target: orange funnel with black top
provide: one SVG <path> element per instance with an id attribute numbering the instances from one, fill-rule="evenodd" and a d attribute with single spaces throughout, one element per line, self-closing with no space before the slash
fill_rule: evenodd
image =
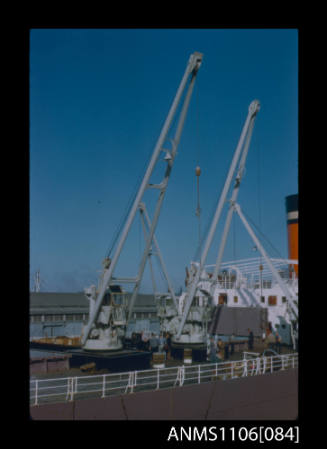
<path id="1" fill-rule="evenodd" d="M 291 195 L 286 197 L 286 205 L 287 221 L 288 243 L 288 259 L 298 259 L 298 194 L 294 194 L 296 195 Z M 297 277 L 298 275 L 298 265 L 294 265 L 294 269 Z M 290 275 L 291 273 L 291 266 L 290 267 Z"/>

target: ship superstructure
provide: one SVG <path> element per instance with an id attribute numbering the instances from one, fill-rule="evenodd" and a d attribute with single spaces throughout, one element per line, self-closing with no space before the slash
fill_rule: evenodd
<path id="1" fill-rule="evenodd" d="M 296 339 L 297 324 L 296 317 L 298 313 L 298 303 L 297 299 L 292 300 L 292 306 L 289 306 L 286 295 L 280 285 L 272 274 L 268 265 L 261 257 L 253 258 L 222 263 L 220 273 L 212 295 L 212 302 L 215 307 L 223 306 L 232 307 L 262 308 L 267 309 L 267 328 L 262 328 L 262 334 L 264 338 L 269 331 L 279 332 L 282 342 L 289 345 L 292 344 L 292 331 L 291 326 L 292 324 Z M 297 260 L 271 259 L 273 265 L 290 292 L 293 299 L 298 297 L 298 279 L 294 269 L 290 278 L 289 266 L 297 266 Z M 202 273 L 201 279 L 198 285 L 198 291 L 210 291 L 211 284 L 214 265 L 207 265 Z M 211 320 L 214 321 L 214 315 Z M 288 309 L 292 307 L 291 311 Z"/>

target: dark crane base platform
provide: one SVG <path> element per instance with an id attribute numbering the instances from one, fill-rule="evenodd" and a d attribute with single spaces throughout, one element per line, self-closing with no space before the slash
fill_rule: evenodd
<path id="1" fill-rule="evenodd" d="M 95 363 L 96 370 L 106 369 L 110 372 L 118 372 L 149 369 L 152 356 L 151 352 L 147 351 L 141 351 L 130 349 L 124 349 L 116 351 L 85 351 L 80 347 L 76 347 L 47 343 L 30 342 L 30 349 L 36 349 L 42 351 L 62 352 L 70 356 L 69 361 L 70 368 L 78 368 L 83 365 L 90 363 Z"/>
<path id="2" fill-rule="evenodd" d="M 123 350 L 110 352 L 86 351 L 76 349 L 71 351 L 70 366 L 71 368 L 78 367 L 85 364 L 91 363 L 95 363 L 97 370 L 107 369 L 111 372 L 118 372 L 149 369 L 152 355 L 151 353 L 147 351 Z"/>
<path id="3" fill-rule="evenodd" d="M 184 358 L 184 349 L 192 349 L 192 361 L 195 362 L 203 362 L 207 360 L 207 346 L 202 344 L 182 344 L 172 343 L 171 348 L 171 356 L 175 359 L 179 360 L 183 360 Z"/>

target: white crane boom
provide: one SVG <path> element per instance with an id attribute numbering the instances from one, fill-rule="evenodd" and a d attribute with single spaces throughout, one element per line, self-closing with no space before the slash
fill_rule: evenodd
<path id="1" fill-rule="evenodd" d="M 92 327 L 96 320 L 100 310 L 107 287 L 111 284 L 112 276 L 138 208 L 139 208 L 144 194 L 147 188 L 154 188 L 159 189 L 159 196 L 156 206 L 152 223 L 149 229 L 144 251 L 139 267 L 138 273 L 135 279 L 135 285 L 130 302 L 129 307 L 128 318 L 130 318 L 143 274 L 146 262 L 153 239 L 155 230 L 158 220 L 161 207 L 164 197 L 180 138 L 194 85 L 197 72 L 201 64 L 203 55 L 198 52 L 194 52 L 190 57 L 184 74 L 160 134 L 152 155 L 145 174 L 126 221 L 118 244 L 110 265 L 104 274 L 103 281 L 100 290 L 90 313 L 89 320 L 84 330 L 82 338 L 82 345 L 84 345 L 89 336 Z M 172 150 L 165 150 L 163 147 L 178 106 L 190 75 L 191 78 L 180 115 L 174 139 L 172 139 Z M 161 151 L 166 152 L 165 160 L 167 164 L 163 181 L 159 184 L 149 184 L 150 178 L 158 160 L 159 155 Z"/>
<path id="2" fill-rule="evenodd" d="M 232 161 L 223 189 L 222 193 L 218 202 L 214 217 L 211 224 L 209 231 L 201 257 L 199 266 L 192 281 L 188 287 L 185 305 L 183 311 L 177 334 L 176 335 L 176 340 L 180 339 L 184 325 L 187 319 L 189 312 L 197 287 L 200 277 L 205 265 L 206 260 L 216 229 L 219 219 L 229 191 L 233 175 L 236 169 L 236 166 L 241 154 L 246 137 L 250 129 L 252 133 L 253 122 L 257 113 L 260 109 L 260 105 L 259 101 L 255 100 L 249 105 L 248 114 L 243 127 L 238 144 L 234 153 Z M 246 144 L 246 153 L 249 142 L 249 138 Z"/>

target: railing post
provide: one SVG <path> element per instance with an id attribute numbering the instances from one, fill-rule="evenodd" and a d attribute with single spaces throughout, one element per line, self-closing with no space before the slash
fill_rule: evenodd
<path id="1" fill-rule="evenodd" d="M 247 377 L 248 372 L 247 361 L 245 358 L 243 362 L 244 368 L 242 377 Z"/>
<path id="2" fill-rule="evenodd" d="M 105 379 L 106 375 L 103 375 L 102 391 L 102 398 L 106 397 L 105 396 Z"/>
<path id="3" fill-rule="evenodd" d="M 66 401 L 67 401 L 70 396 L 71 384 L 71 378 L 67 378 L 67 386 Z"/>
<path id="4" fill-rule="evenodd" d="M 215 366 L 215 376 L 218 377 L 218 363 L 216 363 Z"/>
<path id="5" fill-rule="evenodd" d="M 174 385 L 175 387 L 178 381 L 179 382 L 179 386 L 182 386 L 184 382 L 184 373 L 185 375 L 184 369 L 185 369 L 184 365 L 177 367 L 177 376 Z"/>
<path id="6" fill-rule="evenodd" d="M 36 378 L 35 383 L 35 401 L 34 405 L 37 405 L 38 403 L 38 381 Z"/>
<path id="7" fill-rule="evenodd" d="M 125 394 L 126 394 L 128 390 L 131 386 L 131 379 L 133 374 L 134 373 L 130 372 L 127 374 L 129 375 L 127 384 L 125 390 Z"/>
<path id="8" fill-rule="evenodd" d="M 271 356 L 271 374 L 273 371 L 273 356 Z"/>
<path id="9" fill-rule="evenodd" d="M 200 385 L 201 381 L 201 376 L 200 365 L 198 365 L 198 382 Z"/>
<path id="10" fill-rule="evenodd" d="M 261 372 L 261 361 L 260 357 L 257 357 L 256 362 L 257 362 L 256 371 L 256 375 L 259 375 Z"/>
<path id="11" fill-rule="evenodd" d="M 134 385 L 135 387 L 137 383 L 137 371 L 134 371 L 133 385 L 133 389 L 134 389 Z"/>
<path id="12" fill-rule="evenodd" d="M 74 378 L 71 378 L 71 382 L 70 397 L 70 401 L 73 401 L 74 393 Z"/>
<path id="13" fill-rule="evenodd" d="M 232 360 L 231 365 L 231 378 L 234 378 L 234 363 Z"/>
<path id="14" fill-rule="evenodd" d="M 78 377 L 75 377 L 74 379 L 75 383 L 74 381 L 75 386 L 74 390 L 74 394 L 77 394 L 78 382 Z"/>
<path id="15" fill-rule="evenodd" d="M 282 368 L 280 369 L 285 370 L 285 364 L 284 361 L 285 363 L 285 359 L 284 355 L 281 355 L 282 367 Z"/>
<path id="16" fill-rule="evenodd" d="M 73 401 L 74 397 L 74 388 L 76 383 L 75 379 L 77 380 L 77 378 L 70 377 L 72 378 L 69 378 L 69 385 L 70 383 L 69 387 L 70 389 L 69 394 L 70 398 L 69 401 Z"/>
<path id="17" fill-rule="evenodd" d="M 180 376 L 180 367 L 177 367 L 177 373 L 176 378 L 174 384 L 174 388 L 179 380 Z"/>
<path id="18" fill-rule="evenodd" d="M 263 357 L 262 361 L 263 359 L 263 368 L 262 373 L 265 374 L 266 370 L 266 357 Z"/>
<path id="19" fill-rule="evenodd" d="M 256 370 L 256 359 L 252 359 L 251 372 L 251 376 L 253 376 Z"/>
<path id="20" fill-rule="evenodd" d="M 160 381 L 160 370 L 158 367 L 157 372 L 157 384 L 156 388 L 157 390 L 159 389 Z"/>
<path id="21" fill-rule="evenodd" d="M 136 373 L 132 372 L 130 374 L 130 392 L 133 393 L 134 387 L 134 378 L 135 374 Z"/>

